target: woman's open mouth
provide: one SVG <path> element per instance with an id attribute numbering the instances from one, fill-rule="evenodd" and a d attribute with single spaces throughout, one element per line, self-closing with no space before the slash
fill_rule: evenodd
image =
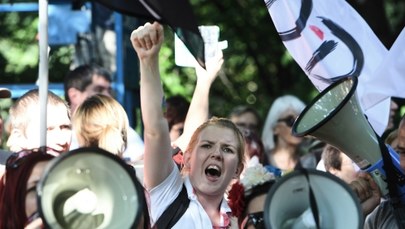
<path id="1" fill-rule="evenodd" d="M 205 170 L 205 174 L 209 177 L 213 178 L 217 178 L 221 176 L 221 168 L 219 166 L 215 165 L 209 165 Z"/>

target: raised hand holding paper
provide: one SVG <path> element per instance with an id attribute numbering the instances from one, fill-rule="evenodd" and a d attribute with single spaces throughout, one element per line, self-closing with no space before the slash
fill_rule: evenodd
<path id="1" fill-rule="evenodd" d="M 206 25 L 204 26 L 200 26 L 198 27 L 204 41 L 205 57 L 205 64 L 218 53 L 216 52 L 221 49 L 222 50 L 228 47 L 228 41 L 219 41 L 220 29 L 217 25 Z M 184 44 L 178 37 L 175 33 L 175 61 L 176 65 L 184 67 L 195 67 L 198 63 L 190 52 Z"/>

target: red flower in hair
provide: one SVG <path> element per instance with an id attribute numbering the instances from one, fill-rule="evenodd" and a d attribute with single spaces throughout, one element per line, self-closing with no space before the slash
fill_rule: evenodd
<path id="1" fill-rule="evenodd" d="M 232 186 L 228 194 L 228 202 L 231 209 L 233 215 L 239 218 L 242 214 L 242 213 L 245 208 L 244 188 L 239 182 L 235 182 Z"/>

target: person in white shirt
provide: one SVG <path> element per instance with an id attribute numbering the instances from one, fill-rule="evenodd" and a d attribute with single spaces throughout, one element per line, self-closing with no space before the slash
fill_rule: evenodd
<path id="1" fill-rule="evenodd" d="M 244 162 L 244 138 L 237 126 L 228 119 L 218 118 L 212 118 L 197 128 L 188 144 L 184 152 L 184 178 L 172 160 L 172 149 L 167 122 L 164 116 L 161 104 L 163 96 L 163 91 L 160 78 L 158 54 L 164 39 L 163 26 L 155 21 L 153 24 L 147 23 L 132 32 L 131 37 L 132 44 L 139 57 L 141 76 L 141 107 L 144 126 L 145 153 L 144 158 L 144 185 L 149 195 L 149 208 L 151 220 L 153 226 L 168 206 L 174 201 L 181 191 L 183 186 L 186 188 L 189 205 L 185 212 L 172 228 L 237 228 L 237 224 L 231 219 L 231 211 L 225 199 L 224 194 L 232 179 L 237 179 L 242 171 Z M 207 63 L 207 72 L 210 67 Z"/>

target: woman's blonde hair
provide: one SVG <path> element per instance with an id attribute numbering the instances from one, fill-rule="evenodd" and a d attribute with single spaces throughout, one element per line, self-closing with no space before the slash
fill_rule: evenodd
<path id="1" fill-rule="evenodd" d="M 98 147 L 106 150 L 121 157 L 127 146 L 127 132 L 129 128 L 129 124 L 128 117 L 123 107 L 114 99 L 108 96 L 102 95 L 95 95 L 88 98 L 78 107 L 73 116 L 72 122 L 80 147 Z"/>
<path id="2" fill-rule="evenodd" d="M 185 153 L 191 153 L 197 145 L 199 136 L 202 131 L 206 128 L 210 126 L 215 126 L 220 127 L 227 128 L 233 131 L 233 132 L 237 138 L 239 144 L 237 149 L 237 153 L 239 161 L 239 165 L 237 166 L 242 166 L 242 170 L 245 163 L 245 142 L 244 137 L 240 130 L 239 129 L 230 119 L 224 118 L 213 117 L 198 127 L 193 134 L 188 145 Z M 182 173 L 187 173 L 186 169 L 184 166 Z"/>

